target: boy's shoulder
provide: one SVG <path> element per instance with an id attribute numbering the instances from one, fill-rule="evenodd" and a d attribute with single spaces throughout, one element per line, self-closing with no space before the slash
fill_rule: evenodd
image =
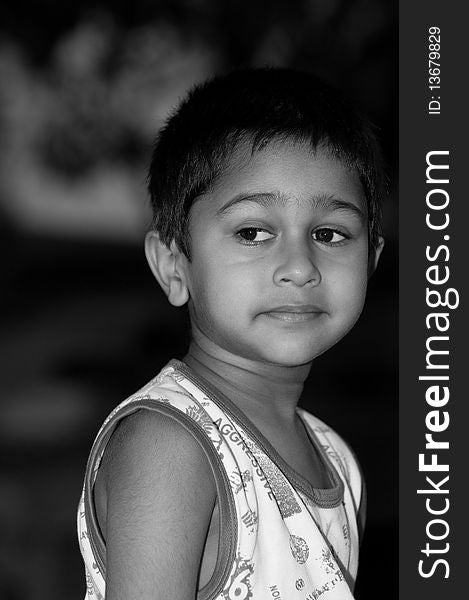
<path id="1" fill-rule="evenodd" d="M 197 411 L 203 414 L 202 408 L 193 396 L 178 383 L 179 376 L 174 364 L 169 362 L 158 374 L 142 387 L 119 404 L 109 413 L 99 429 L 90 452 L 86 473 L 87 486 L 90 490 L 96 481 L 102 484 L 111 470 L 120 479 L 127 471 L 138 470 L 148 462 L 148 456 L 154 453 L 151 459 L 168 465 L 174 458 L 180 459 L 183 455 L 190 468 L 195 469 L 206 463 L 208 440 L 204 439 L 203 432 L 197 420 Z"/>
<path id="2" fill-rule="evenodd" d="M 175 361 L 170 361 L 159 373 L 135 392 L 117 405 L 108 415 L 102 424 L 99 432 L 98 437 L 107 429 L 113 426 L 114 423 L 126 417 L 141 408 L 157 409 L 160 410 L 165 407 L 169 407 L 173 406 L 177 408 L 186 404 L 191 395 L 177 382 L 182 380 L 175 367 Z M 171 412 L 170 409 L 165 412 Z"/>
<path id="3" fill-rule="evenodd" d="M 123 456 L 127 452 L 129 458 L 138 460 L 143 459 L 143 455 L 158 444 L 159 457 L 166 458 L 160 453 L 171 452 L 179 455 L 184 448 L 188 449 L 189 453 L 200 458 L 200 448 L 197 452 L 199 434 L 194 435 L 192 424 L 196 421 L 190 409 L 197 403 L 196 399 L 177 382 L 181 380 L 174 363 L 169 362 L 158 374 L 136 392 L 115 407 L 105 420 L 96 438 L 101 450 L 116 452 Z"/>

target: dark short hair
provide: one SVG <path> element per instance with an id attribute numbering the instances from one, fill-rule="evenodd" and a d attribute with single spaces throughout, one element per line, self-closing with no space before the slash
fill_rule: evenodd
<path id="1" fill-rule="evenodd" d="M 381 230 L 380 201 L 384 180 L 380 148 L 371 125 L 340 92 L 312 74 L 277 68 L 237 70 L 223 76 L 218 76 L 194 87 L 162 128 L 155 143 L 148 175 L 148 186 L 153 212 L 153 227 L 158 231 L 163 242 L 169 245 L 174 240 L 181 251 L 190 257 L 188 234 L 189 211 L 196 198 L 207 191 L 222 173 L 233 153 L 241 143 L 249 142 L 253 153 L 275 140 L 290 140 L 300 143 L 307 143 L 315 151 L 319 146 L 348 166 L 357 170 L 365 195 L 367 204 L 370 251 L 376 248 Z"/>

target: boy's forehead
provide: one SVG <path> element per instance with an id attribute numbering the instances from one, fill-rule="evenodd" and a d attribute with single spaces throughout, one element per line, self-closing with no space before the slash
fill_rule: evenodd
<path id="1" fill-rule="evenodd" d="M 289 141 L 273 141 L 261 149 L 253 151 L 251 145 L 245 143 L 239 146 L 226 160 L 225 167 L 213 183 L 208 192 L 201 197 L 217 205 L 212 207 L 216 212 L 228 210 L 239 202 L 243 197 L 252 198 L 264 205 L 286 206 L 291 202 L 299 203 L 308 202 L 312 208 L 339 208 L 341 202 L 354 204 L 363 214 L 366 214 L 366 203 L 363 188 L 356 170 L 335 157 L 325 148 L 312 149 L 309 144 Z"/>

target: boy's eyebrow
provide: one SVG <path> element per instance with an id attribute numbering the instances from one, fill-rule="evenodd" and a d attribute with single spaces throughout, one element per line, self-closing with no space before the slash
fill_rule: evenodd
<path id="1" fill-rule="evenodd" d="M 232 212 L 235 207 L 242 203 L 254 203 L 260 205 L 265 208 L 275 205 L 285 205 L 292 199 L 277 191 L 273 192 L 252 193 L 252 194 L 241 193 L 235 196 L 217 210 L 217 216 L 222 217 Z M 367 217 L 366 213 L 358 206 L 354 203 L 328 194 L 318 194 L 309 198 L 312 208 L 333 211 L 344 211 L 353 213 L 361 220 L 365 221 Z"/>

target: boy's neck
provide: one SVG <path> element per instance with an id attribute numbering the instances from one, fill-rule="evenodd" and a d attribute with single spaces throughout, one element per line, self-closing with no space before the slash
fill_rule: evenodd
<path id="1" fill-rule="evenodd" d="M 185 363 L 227 397 L 247 415 L 255 425 L 262 429 L 259 424 L 271 419 L 273 423 L 286 425 L 295 423 L 296 414 L 295 410 L 303 389 L 304 382 L 310 371 L 311 364 L 290 367 L 265 364 L 242 358 L 220 348 L 200 332 L 195 333 L 187 354 L 183 359 Z"/>

